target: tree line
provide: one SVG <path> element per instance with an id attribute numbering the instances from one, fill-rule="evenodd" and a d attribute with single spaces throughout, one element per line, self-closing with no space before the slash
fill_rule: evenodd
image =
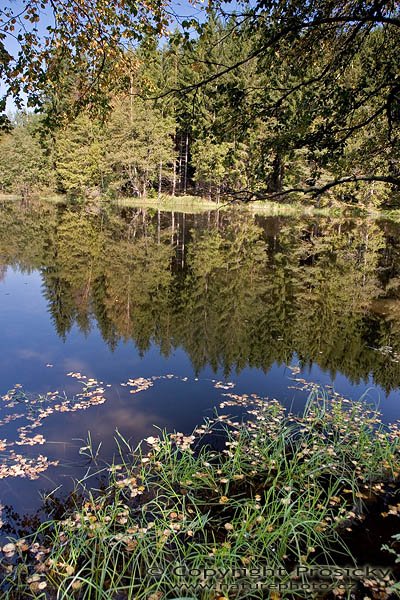
<path id="1" fill-rule="evenodd" d="M 162 43 L 149 25 L 136 46 L 122 49 L 117 58 L 111 51 L 103 55 L 100 67 L 94 68 L 89 48 L 84 47 L 79 57 L 56 49 L 47 60 L 53 67 L 41 76 L 45 83 L 34 92 L 32 82 L 23 89 L 39 113 L 18 113 L 7 123 L 0 141 L 0 190 L 27 196 L 45 191 L 55 191 L 78 197 L 197 194 L 218 200 L 222 197 L 240 200 L 304 197 L 320 200 L 322 194 L 334 193 L 339 202 L 359 198 L 371 204 L 396 204 L 399 182 L 400 116 L 399 60 L 398 46 L 400 26 L 397 3 L 363 2 L 332 3 L 316 2 L 312 13 L 310 5 L 293 1 L 288 3 L 274 2 L 244 3 L 243 12 L 228 12 L 215 2 L 202 23 L 186 22 L 184 27 L 196 26 L 196 34 L 169 32 Z M 34 77 L 30 71 L 24 78 Z"/>

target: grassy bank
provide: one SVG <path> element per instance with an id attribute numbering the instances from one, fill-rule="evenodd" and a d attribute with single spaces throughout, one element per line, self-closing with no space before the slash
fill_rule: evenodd
<path id="1" fill-rule="evenodd" d="M 388 503 L 386 517 L 397 513 L 397 500 L 390 500 L 396 492 L 400 465 L 400 433 L 396 425 L 385 427 L 379 422 L 379 415 L 360 402 L 352 403 L 336 395 L 328 398 L 324 392 L 313 391 L 302 416 L 288 415 L 278 402 L 229 394 L 225 409 L 238 405 L 247 412 L 248 419 L 238 423 L 223 415 L 204 423 L 190 437 L 180 433 L 151 436 L 133 451 L 120 437 L 121 453 L 128 458 L 108 468 L 109 484 L 100 492 L 85 490 L 82 497 L 60 517 L 43 523 L 33 535 L 22 540 L 11 539 L 2 549 L 2 599 L 38 598 L 116 600 L 127 598 L 154 600 L 188 597 L 202 600 L 256 598 L 300 598 L 325 597 L 327 585 L 336 598 L 388 598 L 395 579 L 389 572 L 347 580 L 336 574 L 329 578 L 318 578 L 318 565 L 357 565 L 360 528 L 370 512 L 378 508 L 379 519 L 384 520 L 384 508 Z M 306 585 L 316 586 L 318 582 L 323 591 L 316 595 Z M 355 583 L 359 594 L 350 596 L 350 589 Z"/>
<path id="2" fill-rule="evenodd" d="M 119 206 L 150 208 L 157 209 L 169 212 L 175 211 L 177 212 L 198 213 L 217 210 L 224 211 L 231 209 L 233 206 L 252 213 L 269 216 L 279 216 L 322 215 L 336 215 L 341 214 L 340 209 L 324 207 L 320 208 L 298 202 L 282 203 L 267 201 L 261 201 L 245 203 L 227 201 L 215 202 L 208 199 L 195 196 L 171 196 L 163 195 L 159 198 L 148 198 L 144 199 L 136 198 L 125 198 L 116 200 L 115 203 Z"/>
<path id="3" fill-rule="evenodd" d="M 222 207 L 222 203 L 219 205 L 216 203 L 207 199 L 195 196 L 186 195 L 182 196 L 175 196 L 163 195 L 159 198 L 122 198 L 112 201 L 114 205 L 126 207 L 151 208 L 169 212 L 175 212 L 198 213 L 216 210 Z"/>

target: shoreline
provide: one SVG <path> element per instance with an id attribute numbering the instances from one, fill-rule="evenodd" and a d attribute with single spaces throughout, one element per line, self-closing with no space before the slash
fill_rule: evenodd
<path id="1" fill-rule="evenodd" d="M 233 208 L 259 216 L 285 216 L 289 217 L 314 216 L 322 216 L 340 218 L 355 218 L 386 219 L 396 222 L 400 222 L 400 209 L 375 209 L 369 210 L 364 207 L 350 206 L 333 206 L 319 207 L 304 204 L 298 201 L 287 203 L 261 200 L 245 203 L 227 201 L 218 203 L 202 197 L 189 195 L 183 196 L 174 196 L 164 195 L 160 198 L 137 198 L 123 197 L 115 199 L 101 198 L 95 201 L 89 200 L 82 203 L 78 200 L 69 199 L 66 195 L 50 195 L 36 196 L 27 202 L 43 201 L 52 204 L 62 204 L 74 206 L 86 203 L 91 206 L 98 205 L 120 208 L 137 208 L 159 210 L 163 212 L 177 212 L 191 214 L 198 214 L 218 210 L 222 212 Z M 0 194 L 0 203 L 22 201 L 22 197 L 16 195 Z"/>

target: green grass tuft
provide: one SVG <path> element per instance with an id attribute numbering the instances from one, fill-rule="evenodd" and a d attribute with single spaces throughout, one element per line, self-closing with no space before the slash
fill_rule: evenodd
<path id="1" fill-rule="evenodd" d="M 120 435 L 116 438 L 125 459 L 109 467 L 109 486 L 102 494 L 85 489 L 84 497 L 60 519 L 43 523 L 31 538 L 11 541 L 2 558 L 4 600 L 43 598 L 101 600 L 129 598 L 153 600 L 186 596 L 206 600 L 221 598 L 267 598 L 275 584 L 293 586 L 292 571 L 300 565 L 309 569 L 318 564 L 335 564 L 341 557 L 350 564 L 356 562 L 347 545 L 345 532 L 362 521 L 369 499 L 381 493 L 387 483 L 397 482 L 400 469 L 400 433 L 397 425 L 383 426 L 377 413 L 362 402 L 350 402 L 336 395 L 329 397 L 317 388 L 310 396 L 302 416 L 287 414 L 279 403 L 239 397 L 237 403 L 246 408 L 248 418 L 239 424 L 222 415 L 203 424 L 191 436 L 161 432 L 133 449 Z M 255 580 L 250 574 L 266 570 L 261 578 L 264 589 L 248 591 Z M 214 450 L 206 440 L 220 440 L 223 450 Z M 310 598 L 310 592 L 299 589 L 296 598 Z M 292 592 L 281 591 L 275 598 L 294 597 Z M 199 579 L 199 572 L 207 574 Z"/>

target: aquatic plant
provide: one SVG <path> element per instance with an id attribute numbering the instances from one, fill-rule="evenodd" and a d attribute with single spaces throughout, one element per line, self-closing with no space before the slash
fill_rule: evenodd
<path id="1" fill-rule="evenodd" d="M 34 534 L 21 540 L 11 539 L 2 547 L 3 597 L 8 600 L 31 597 L 96 600 L 127 598 L 159 600 L 180 595 L 207 600 L 218 598 L 300 598 L 321 597 L 329 588 L 336 597 L 348 598 L 353 584 L 357 584 L 363 597 L 388 598 L 394 578 L 386 572 L 380 578 L 358 577 L 358 581 L 341 577 L 340 565 L 358 565 L 350 546 L 352 531 L 365 519 L 370 504 L 396 488 L 400 469 L 400 432 L 398 424 L 383 426 L 378 412 L 361 401 L 352 403 L 334 392 L 328 393 L 314 387 L 302 415 L 288 414 L 277 401 L 268 401 L 255 395 L 239 395 L 227 390 L 223 406 L 241 406 L 248 417 L 238 422 L 225 413 L 206 421 L 191 434 L 158 432 L 133 449 L 120 435 L 115 436 L 121 451 L 121 461 L 110 466 L 108 487 L 103 491 L 84 490 L 82 498 L 60 518 L 42 523 Z M 318 578 L 318 568 L 321 564 L 339 568 L 328 580 Z"/>

